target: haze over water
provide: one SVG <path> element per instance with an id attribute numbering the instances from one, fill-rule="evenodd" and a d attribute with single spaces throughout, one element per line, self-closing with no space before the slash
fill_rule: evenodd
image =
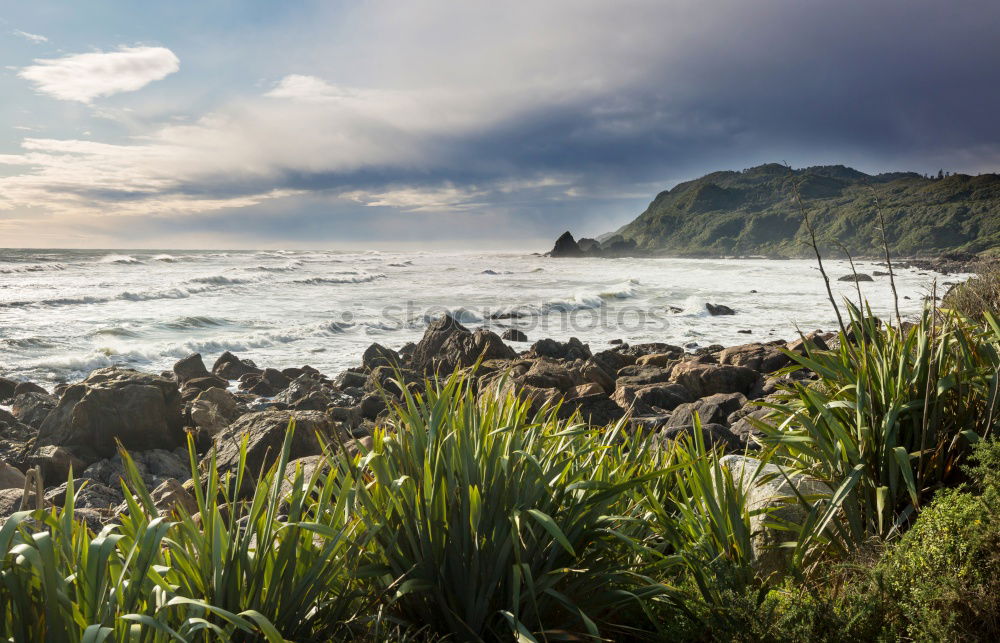
<path id="1" fill-rule="evenodd" d="M 803 331 L 833 328 L 836 321 L 813 261 L 674 259 L 553 259 L 525 254 L 350 253 L 305 251 L 149 251 L 3 250 L 0 254 L 0 375 L 49 383 L 78 380 L 94 368 L 117 364 L 152 372 L 169 369 L 178 358 L 199 351 L 210 364 L 224 349 L 276 369 L 308 363 L 329 375 L 358 364 L 363 350 L 374 341 L 396 348 L 420 338 L 428 320 L 447 311 L 471 328 L 488 324 L 499 333 L 511 325 L 524 331 L 529 339 L 577 337 L 599 351 L 616 337 L 631 343 L 660 341 L 683 345 L 735 344 L 796 336 L 796 322 Z M 903 268 L 897 278 L 903 315 L 917 315 L 935 275 Z M 876 277 L 875 282 L 860 285 L 877 314 L 889 314 L 893 303 L 887 277 Z M 737 315 L 710 317 L 705 302 L 733 307 Z M 828 271 L 833 279 L 850 272 L 846 262 L 830 261 Z M 838 296 L 857 297 L 852 283 L 833 282 Z M 885 270 L 872 262 L 861 262 L 859 271 Z M 490 319 L 518 310 L 520 319 Z M 512 343 L 520 351 L 530 344 Z"/>

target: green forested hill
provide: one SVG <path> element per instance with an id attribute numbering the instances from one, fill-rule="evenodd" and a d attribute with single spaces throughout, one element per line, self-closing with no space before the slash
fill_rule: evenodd
<path id="1" fill-rule="evenodd" d="M 885 217 L 890 248 L 895 256 L 911 256 L 956 251 L 979 253 L 1000 250 L 1000 174 L 987 174 L 976 176 L 957 174 L 940 178 L 927 178 L 915 173 L 894 173 L 872 176 L 844 166 L 820 166 L 791 171 L 779 164 L 768 164 L 742 171 L 719 171 L 660 193 L 637 219 L 617 231 L 626 239 L 634 240 L 641 250 L 674 255 L 745 255 L 800 256 L 808 253 L 806 228 L 793 196 L 796 183 L 823 247 L 832 253 L 838 241 L 856 255 L 871 255 L 881 252 L 881 238 L 873 198 L 877 193 Z"/>

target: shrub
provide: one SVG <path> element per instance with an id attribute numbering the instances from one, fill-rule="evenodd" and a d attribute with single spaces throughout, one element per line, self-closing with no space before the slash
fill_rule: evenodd
<path id="1" fill-rule="evenodd" d="M 388 612 L 404 624 L 425 624 L 432 633 L 452 635 L 457 640 L 541 640 L 551 636 L 622 637 L 642 630 L 644 601 L 663 592 L 662 587 L 643 575 L 645 546 L 651 532 L 641 519 L 645 505 L 636 488 L 659 475 L 659 457 L 624 433 L 624 424 L 600 429 L 556 418 L 556 408 L 530 413 L 529 404 L 513 396 L 474 395 L 471 381 L 454 376 L 442 385 L 429 384 L 421 394 L 404 390 L 403 402 L 393 405 L 386 427 L 375 433 L 372 451 L 358 462 L 340 459 L 344 481 L 353 481 L 354 506 L 369 536 L 364 567 L 379 592 L 389 592 Z"/>
<path id="2" fill-rule="evenodd" d="M 789 354 L 797 363 L 792 368 L 808 368 L 818 379 L 794 382 L 781 402 L 769 405 L 775 411 L 770 423 L 758 423 L 777 457 L 839 489 L 836 495 L 846 522 L 839 541 L 855 548 L 872 536 L 887 538 L 898 535 L 935 490 L 957 480 L 958 466 L 973 443 L 990 432 L 997 423 L 1000 327 L 976 325 L 956 313 L 924 314 L 919 322 L 908 329 L 885 325 L 852 305 L 848 335 L 841 334 L 836 350 L 808 350 L 806 355 Z"/>
<path id="3" fill-rule="evenodd" d="M 976 276 L 951 288 L 944 297 L 943 306 L 957 311 L 967 317 L 983 321 L 987 312 L 995 317 L 1000 317 L 1000 261 L 993 261 L 980 268 Z"/>

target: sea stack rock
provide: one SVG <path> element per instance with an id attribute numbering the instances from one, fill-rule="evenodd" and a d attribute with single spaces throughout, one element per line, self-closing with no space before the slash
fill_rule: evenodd
<path id="1" fill-rule="evenodd" d="M 570 232 L 566 230 L 557 240 L 553 248 L 548 254 L 552 257 L 580 257 L 584 254 Z"/>

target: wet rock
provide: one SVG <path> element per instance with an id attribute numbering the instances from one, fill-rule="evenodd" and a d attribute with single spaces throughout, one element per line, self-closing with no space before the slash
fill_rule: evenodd
<path id="1" fill-rule="evenodd" d="M 116 439 L 128 450 L 172 449 L 184 444 L 183 422 L 179 392 L 175 383 L 164 378 L 117 367 L 95 370 L 84 382 L 69 387 L 55 408 L 48 415 L 40 428 L 38 439 L 40 446 L 49 444 L 69 447 L 75 454 L 91 453 L 98 457 L 112 457 L 116 451 Z"/>
<path id="2" fill-rule="evenodd" d="M 529 342 L 528 338 L 526 334 L 520 330 L 516 329 L 506 329 L 501 336 L 501 339 L 508 341 L 523 342 Z"/>
<path id="3" fill-rule="evenodd" d="M 741 393 L 748 396 L 753 389 L 758 379 L 758 373 L 750 368 L 740 366 L 707 364 L 695 362 L 680 362 L 674 366 L 671 372 L 671 380 L 682 385 L 699 399 L 718 393 Z"/>
<path id="4" fill-rule="evenodd" d="M 183 384 L 192 379 L 206 377 L 210 375 L 203 361 L 200 353 L 194 353 L 174 363 L 173 372 L 179 383 Z"/>
<path id="5" fill-rule="evenodd" d="M 241 360 L 236 356 L 228 351 L 226 351 L 217 359 L 213 366 L 212 371 L 215 375 L 222 377 L 228 380 L 237 380 L 248 374 L 259 374 L 263 371 L 257 367 L 255 363 L 247 359 Z"/>
<path id="6" fill-rule="evenodd" d="M 696 413 L 702 424 L 715 424 L 728 426 L 727 417 L 747 404 L 747 398 L 741 393 L 719 393 L 685 404 L 679 405 L 675 408 L 667 427 L 679 427 L 690 426 L 694 424 L 694 417 Z"/>
<path id="7" fill-rule="evenodd" d="M 557 239 L 553 248 L 547 255 L 555 258 L 568 257 L 582 257 L 584 253 L 579 246 L 570 232 L 566 231 Z"/>
<path id="8" fill-rule="evenodd" d="M 261 376 L 261 381 L 269 386 L 273 391 L 278 392 L 282 391 L 288 387 L 292 380 L 280 371 L 272 368 L 265 368 Z"/>
<path id="9" fill-rule="evenodd" d="M 863 273 L 856 273 L 842 276 L 838 278 L 838 281 L 845 282 L 870 282 L 874 281 L 871 275 Z"/>
<path id="10" fill-rule="evenodd" d="M 717 305 L 709 303 L 706 303 L 706 308 L 711 316 L 730 315 L 734 315 L 735 311 L 731 308 L 725 305 Z"/>
<path id="11" fill-rule="evenodd" d="M 48 391 L 42 387 L 34 383 L 25 381 L 17 383 L 13 392 L 13 398 L 23 394 L 33 393 L 43 395 L 49 395 Z"/>

